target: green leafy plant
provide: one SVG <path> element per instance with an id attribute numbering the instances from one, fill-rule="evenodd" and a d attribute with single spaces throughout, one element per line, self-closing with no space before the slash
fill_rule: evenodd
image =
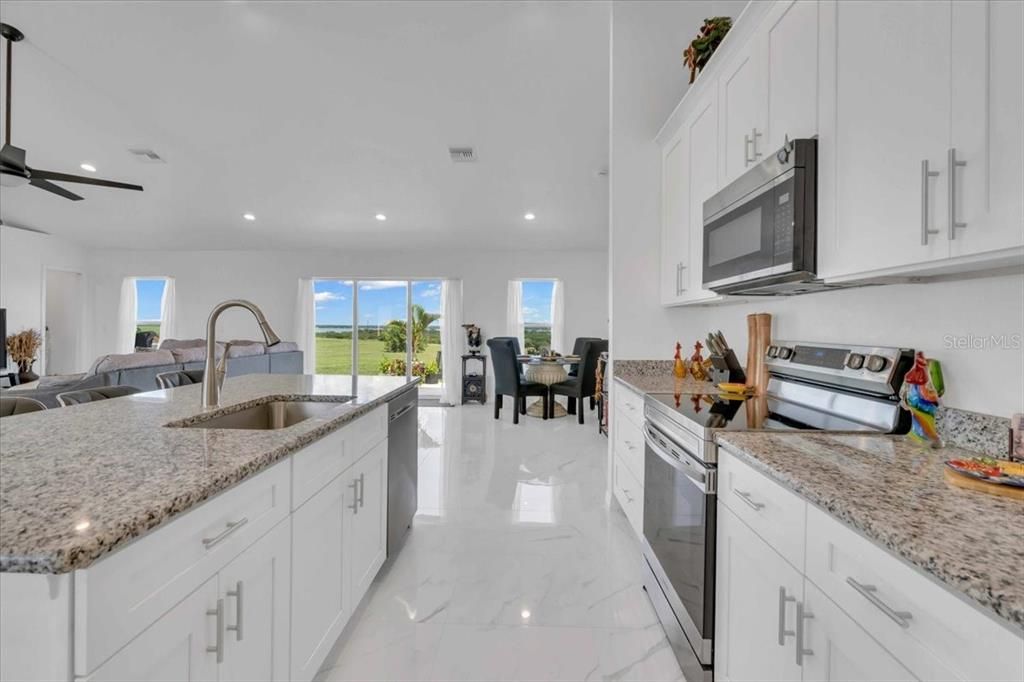
<path id="1" fill-rule="evenodd" d="M 689 82 L 693 83 L 698 72 L 704 68 L 732 26 L 732 19 L 728 17 L 712 17 L 705 20 L 696 37 L 685 50 L 683 54 L 684 64 L 690 69 L 690 77 Z"/>
<path id="2" fill-rule="evenodd" d="M 422 305 L 414 304 L 412 308 L 412 342 L 414 352 L 420 352 L 424 350 L 427 344 L 430 324 L 440 319 L 440 315 L 426 312 Z M 391 320 L 381 332 L 381 338 L 385 343 L 385 352 L 404 352 L 406 348 L 406 330 L 407 326 L 405 320 Z"/>

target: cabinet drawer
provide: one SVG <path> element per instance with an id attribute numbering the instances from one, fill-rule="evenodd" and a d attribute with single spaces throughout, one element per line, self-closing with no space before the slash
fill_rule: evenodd
<path id="1" fill-rule="evenodd" d="M 807 576 L 874 638 L 881 642 L 919 679 L 1024 680 L 1024 638 L 969 604 L 904 562 L 819 509 L 809 505 L 807 523 Z"/>
<path id="2" fill-rule="evenodd" d="M 642 485 L 644 481 L 644 439 L 641 427 L 635 424 L 630 419 L 623 417 L 619 411 L 619 418 L 613 422 L 614 442 L 614 449 L 616 456 L 622 459 L 636 479 Z"/>
<path id="3" fill-rule="evenodd" d="M 90 567 L 75 572 L 75 593 L 74 651 L 76 675 L 86 675 L 212 576 L 222 567 L 289 514 L 290 464 L 285 460 L 218 495 Z"/>
<path id="4" fill-rule="evenodd" d="M 299 507 L 334 478 L 350 466 L 360 457 L 387 437 L 387 405 L 382 405 L 366 415 L 313 443 L 294 454 L 292 458 L 292 510 Z"/>
<path id="5" fill-rule="evenodd" d="M 617 382 L 615 387 L 614 406 L 616 415 L 620 418 L 624 417 L 638 427 L 642 426 L 644 410 L 644 399 L 642 395 L 625 386 L 622 382 Z"/>
<path id="6" fill-rule="evenodd" d="M 804 558 L 804 538 L 806 502 L 794 493 L 784 488 L 732 455 L 726 448 L 722 447 L 720 451 L 718 499 L 739 517 L 798 570 L 802 570 Z"/>
<path id="7" fill-rule="evenodd" d="M 613 490 L 630 523 L 638 535 L 643 535 L 643 488 L 621 459 L 616 455 L 613 459 Z"/>

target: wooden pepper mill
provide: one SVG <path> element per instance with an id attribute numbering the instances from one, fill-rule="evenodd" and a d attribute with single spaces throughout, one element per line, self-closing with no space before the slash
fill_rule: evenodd
<path id="1" fill-rule="evenodd" d="M 746 371 L 747 385 L 753 387 L 753 395 L 758 396 L 764 395 L 767 388 L 768 374 L 765 355 L 771 341 L 771 315 L 767 313 L 755 313 L 747 316 L 748 330 L 748 347 Z"/>

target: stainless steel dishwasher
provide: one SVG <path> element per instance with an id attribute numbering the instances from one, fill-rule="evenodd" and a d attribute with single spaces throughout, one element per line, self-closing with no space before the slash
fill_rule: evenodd
<path id="1" fill-rule="evenodd" d="M 418 506 L 418 389 L 414 388 L 396 397 L 388 403 L 389 424 L 388 431 L 388 493 L 387 554 L 389 558 L 399 552 Z"/>

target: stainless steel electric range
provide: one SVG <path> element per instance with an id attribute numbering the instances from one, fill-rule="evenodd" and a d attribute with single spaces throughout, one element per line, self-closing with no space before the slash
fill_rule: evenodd
<path id="1" fill-rule="evenodd" d="M 645 401 L 645 446 L 644 549 L 648 572 L 644 583 L 687 680 L 713 680 L 717 473 L 717 448 L 713 436 L 721 430 L 790 430 L 867 431 L 879 433 L 905 433 L 910 422 L 898 399 L 900 385 L 914 358 L 911 349 L 812 343 L 777 342 L 767 350 L 769 381 L 765 396 L 734 400 L 715 395 L 647 394 Z"/>

